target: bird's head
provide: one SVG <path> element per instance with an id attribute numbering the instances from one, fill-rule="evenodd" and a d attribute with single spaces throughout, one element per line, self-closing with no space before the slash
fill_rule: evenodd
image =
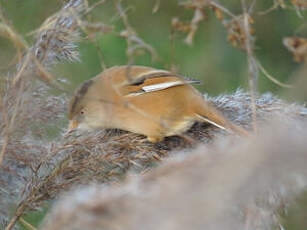
<path id="1" fill-rule="evenodd" d="M 89 80 L 85 82 L 76 90 L 76 91 L 69 104 L 68 112 L 68 116 L 69 122 L 68 132 L 76 128 L 86 129 L 90 128 L 89 125 L 89 118 L 93 116 L 89 116 L 89 112 L 90 112 L 89 108 L 90 100 L 89 93 L 93 84 L 93 80 Z"/>

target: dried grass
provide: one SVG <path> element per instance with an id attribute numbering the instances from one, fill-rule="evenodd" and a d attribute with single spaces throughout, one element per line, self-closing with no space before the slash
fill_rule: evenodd
<path id="1" fill-rule="evenodd" d="M 61 198 L 54 206 L 41 228 L 42 230 L 99 229 L 191 229 L 268 229 L 282 228 L 280 214 L 281 210 L 285 210 L 298 195 L 307 190 L 307 172 L 306 163 L 307 159 L 306 128 L 306 118 L 304 122 L 297 122 L 286 124 L 268 125 L 264 128 L 259 128 L 259 134 L 247 139 L 237 139 L 232 136 L 222 138 L 214 142 L 211 146 L 203 145 L 194 150 L 190 150 L 183 153 L 176 153 L 176 157 L 170 158 L 161 166 L 143 176 L 131 176 L 127 182 L 120 185 L 114 185 L 109 187 L 98 185 L 89 186 L 69 193 Z"/>
<path id="2" fill-rule="evenodd" d="M 16 177 L 14 182 L 19 184 L 10 183 L 4 186 L 8 191 L 14 187 L 15 193 L 4 196 L 8 206 L 16 202 L 17 206 L 16 216 L 21 215 L 26 210 L 34 210 L 42 206 L 44 201 L 56 198 L 60 193 L 78 185 L 84 185 L 95 182 L 100 183 L 119 182 L 124 179 L 128 171 L 143 173 L 160 162 L 171 153 L 190 148 L 201 143 L 210 144 L 216 137 L 227 135 L 220 130 L 205 124 L 197 124 L 184 135 L 191 138 L 187 140 L 177 137 L 170 137 L 158 144 L 153 144 L 146 142 L 143 136 L 122 131 L 110 130 L 103 130 L 95 132 L 82 133 L 76 132 L 65 138 L 61 139 L 56 143 L 52 142 L 43 147 L 39 144 L 35 147 L 32 142 L 26 141 L 18 143 L 19 151 L 16 150 L 16 143 L 11 143 L 8 148 L 11 154 L 7 156 L 7 166 L 20 174 L 20 178 Z M 289 105 L 269 94 L 260 96 L 256 103 L 258 110 L 258 120 L 264 122 L 272 117 L 279 118 L 284 123 L 289 123 L 294 120 L 303 119 L 307 113 L 307 109 L 295 104 Z M 239 89 L 235 94 L 225 95 L 210 99 L 232 121 L 246 127 L 250 126 L 252 111 L 250 105 L 250 96 Z M 12 175 L 6 172 L 2 177 L 2 181 L 9 182 Z M 32 155 L 29 155 L 29 147 L 31 151 Z M 195 142 L 190 143 L 190 139 Z M 27 168 L 22 168 L 23 164 Z M 23 162 L 21 157 L 25 158 Z"/>

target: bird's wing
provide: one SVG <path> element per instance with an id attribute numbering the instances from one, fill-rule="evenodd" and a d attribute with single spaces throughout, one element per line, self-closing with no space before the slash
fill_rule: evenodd
<path id="1" fill-rule="evenodd" d="M 121 86 L 121 91 L 124 96 L 138 96 L 147 93 L 158 91 L 177 86 L 188 84 L 193 84 L 200 83 L 200 81 L 191 79 L 186 79 L 179 75 L 171 73 L 167 71 L 161 70 L 153 70 L 143 73 L 137 75 L 139 76 L 133 76 L 131 81 L 127 81 L 126 84 Z"/>
<path id="2" fill-rule="evenodd" d="M 131 90 L 124 96 L 138 96 L 147 93 L 158 91 L 173 87 L 190 83 L 194 83 L 192 82 L 173 81 L 171 82 L 166 82 L 154 84 L 142 86 L 140 89 L 136 90 Z"/>

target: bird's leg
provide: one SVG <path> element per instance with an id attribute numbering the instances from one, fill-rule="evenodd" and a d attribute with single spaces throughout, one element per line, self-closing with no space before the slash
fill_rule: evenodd
<path id="1" fill-rule="evenodd" d="M 147 136 L 147 140 L 152 143 L 154 143 L 161 142 L 164 138 L 160 136 Z"/>

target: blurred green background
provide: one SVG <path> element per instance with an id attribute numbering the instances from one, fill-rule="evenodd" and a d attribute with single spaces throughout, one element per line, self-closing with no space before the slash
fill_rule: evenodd
<path id="1" fill-rule="evenodd" d="M 212 95 L 217 95 L 223 92 L 230 92 L 239 87 L 248 88 L 246 55 L 243 51 L 233 48 L 227 40 L 227 32 L 221 23 L 209 9 L 207 13 L 207 19 L 201 23 L 195 36 L 194 43 L 191 47 L 184 43 L 185 35 L 177 33 L 171 42 L 171 21 L 173 17 L 178 17 L 182 20 L 190 20 L 193 16 L 193 11 L 178 5 L 178 1 L 174 0 L 166 1 L 161 0 L 158 12 L 152 12 L 157 0 L 128 0 L 121 2 L 129 18 L 130 23 L 143 40 L 154 47 L 160 57 L 160 61 L 151 61 L 150 55 L 146 54 L 135 58 L 134 64 L 146 65 L 168 69 L 172 66 L 176 66 L 179 73 L 186 76 L 201 79 L 204 84 L 198 88 Z M 307 34 L 302 25 L 304 25 L 306 12 L 301 12 L 304 17 L 299 17 L 294 9 L 283 10 L 278 9 L 264 15 L 260 13 L 271 7 L 274 1 L 260 0 L 255 4 L 253 17 L 255 21 L 254 28 L 256 32 L 255 54 L 267 71 L 282 82 L 290 81 L 293 74 L 300 65 L 294 62 L 292 56 L 282 44 L 282 39 L 287 36 Z M 85 40 L 80 42 L 81 62 L 75 63 L 61 63 L 54 71 L 56 76 L 68 78 L 72 84 L 68 87 L 72 91 L 81 82 L 96 75 L 102 70 L 100 53 L 102 53 L 103 62 L 108 66 L 127 64 L 126 49 L 126 40 L 115 33 L 103 34 L 97 34 L 97 44 Z M 49 16 L 62 6 L 63 1 L 59 0 L 0 0 L 5 15 L 10 19 L 17 31 L 24 35 L 30 45 L 33 38 L 26 35 L 35 29 Z M 91 14 L 91 20 L 95 22 L 101 22 L 109 25 L 113 25 L 116 32 L 120 32 L 124 27 L 114 6 L 114 1 L 109 0 L 104 4 L 96 8 Z M 14 48 L 6 39 L 0 38 L 0 55 L 1 67 L 7 67 L 14 56 Z M 269 91 L 278 94 L 282 89 L 260 74 L 259 81 L 259 92 Z M 237 15 L 241 13 L 241 3 L 237 0 L 225 0 L 219 2 Z M 90 4 L 97 2 L 92 0 Z"/>
<path id="2" fill-rule="evenodd" d="M 203 85 L 197 87 L 210 95 L 217 95 L 224 92 L 231 92 L 239 87 L 248 88 L 246 53 L 235 48 L 227 41 L 227 32 L 221 23 L 210 10 L 206 11 L 208 18 L 199 24 L 199 28 L 194 38 L 194 43 L 191 47 L 184 43 L 185 35 L 177 33 L 171 41 L 171 19 L 178 16 L 181 20 L 191 20 L 194 12 L 179 5 L 177 0 L 160 1 L 159 10 L 154 14 L 152 10 L 156 4 L 157 0 L 127 0 L 122 2 L 128 16 L 131 25 L 142 39 L 155 48 L 159 56 L 160 61 L 152 61 L 150 55 L 146 54 L 135 58 L 134 64 L 145 65 L 168 69 L 172 66 L 176 67 L 179 73 L 186 76 L 202 80 Z M 292 56 L 282 44 L 282 38 L 289 36 L 307 34 L 306 23 L 306 12 L 302 12 L 302 17 L 298 16 L 297 12 L 293 9 L 286 10 L 278 9 L 264 15 L 258 13 L 271 7 L 274 1 L 258 0 L 255 5 L 253 17 L 255 21 L 253 25 L 256 33 L 255 54 L 267 71 L 282 82 L 291 82 L 297 70 L 302 64 L 295 63 Z M 100 34 L 96 36 L 97 44 L 85 39 L 78 44 L 82 61 L 74 63 L 60 63 L 52 71 L 58 78 L 66 78 L 70 81 L 67 87 L 71 93 L 81 82 L 94 76 L 102 71 L 101 61 L 108 67 L 115 65 L 127 64 L 128 59 L 126 55 L 127 41 L 116 33 Z M 59 0 L 0 0 L 2 10 L 18 32 L 23 35 L 31 46 L 34 38 L 28 34 L 39 27 L 45 19 L 61 8 L 63 1 Z M 120 32 L 124 27 L 114 6 L 114 1 L 110 0 L 98 7 L 90 14 L 90 20 L 114 26 L 115 32 Z M 15 66 L 13 61 L 16 53 L 13 45 L 7 39 L 0 37 L 0 74 L 14 73 Z M 285 90 L 276 85 L 260 74 L 258 83 L 260 93 L 270 91 L 281 96 Z M 294 215 L 298 209 L 294 207 L 290 213 L 289 222 L 286 229 L 302 229 L 298 222 L 302 221 L 307 217 Z M 220 3 L 236 15 L 242 13 L 240 0 L 221 0 Z M 38 216 L 31 214 L 25 217 L 28 221 L 33 223 L 41 220 L 41 212 Z M 300 201 L 306 205 L 306 198 Z M 98 1 L 90 0 L 90 5 Z"/>

